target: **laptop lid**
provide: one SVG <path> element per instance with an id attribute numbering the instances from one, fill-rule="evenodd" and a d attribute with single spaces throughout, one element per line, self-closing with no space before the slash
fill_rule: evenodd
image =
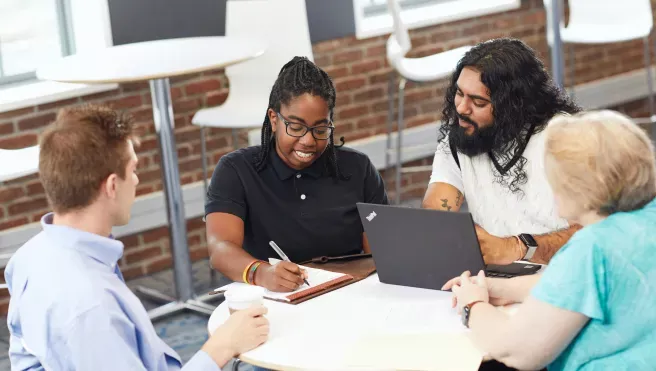
<path id="1" fill-rule="evenodd" d="M 439 290 L 449 280 L 468 270 L 474 274 L 485 268 L 471 214 L 467 212 L 452 212 L 373 204 L 357 203 L 359 214 L 370 245 L 380 281 L 384 283 Z"/>

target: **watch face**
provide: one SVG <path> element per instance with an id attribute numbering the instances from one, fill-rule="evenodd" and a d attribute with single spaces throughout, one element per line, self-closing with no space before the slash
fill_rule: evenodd
<path id="1" fill-rule="evenodd" d="M 462 324 L 466 327 L 468 327 L 469 313 L 470 309 L 469 306 L 464 306 L 462 310 L 461 317 Z"/>

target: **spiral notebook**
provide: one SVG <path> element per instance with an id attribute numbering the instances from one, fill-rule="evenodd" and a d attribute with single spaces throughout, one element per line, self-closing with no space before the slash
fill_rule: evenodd
<path id="1" fill-rule="evenodd" d="M 307 270 L 308 276 L 309 287 L 305 284 L 295 291 L 282 293 L 266 290 L 264 296 L 266 299 L 294 304 L 297 304 L 323 294 L 357 281 L 356 277 L 350 274 L 331 271 L 300 265 L 301 268 Z M 224 292 L 232 288 L 242 286 L 249 286 L 244 283 L 235 282 L 213 290 L 217 293 Z M 270 258 L 269 263 L 273 265 L 277 264 L 280 260 Z"/>

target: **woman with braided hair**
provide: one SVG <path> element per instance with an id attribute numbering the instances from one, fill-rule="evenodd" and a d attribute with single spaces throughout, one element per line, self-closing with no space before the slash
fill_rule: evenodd
<path id="1" fill-rule="evenodd" d="M 366 155 L 354 150 L 342 147 L 344 139 L 340 137 L 340 144 L 336 145 L 333 138 L 333 114 L 337 95 L 331 78 L 321 69 L 305 57 L 296 57 L 283 66 L 272 88 L 261 132 L 261 145 L 238 150 L 222 157 L 215 168 L 208 191 L 205 208 L 209 254 L 212 267 L 231 279 L 261 286 L 273 291 L 283 292 L 296 290 L 303 282 L 305 273 L 294 263 L 282 262 L 273 266 L 267 263 L 269 257 L 279 258 L 268 242 L 273 241 L 284 251 L 291 261 L 297 263 L 321 256 L 338 256 L 368 251 L 368 246 L 356 207 L 357 202 L 387 204 L 387 197 L 382 179 Z"/>

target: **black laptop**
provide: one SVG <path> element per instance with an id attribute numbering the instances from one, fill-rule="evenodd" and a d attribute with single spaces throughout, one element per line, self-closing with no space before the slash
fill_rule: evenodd
<path id="1" fill-rule="evenodd" d="M 384 283 L 406 286 L 439 290 L 449 280 L 468 270 L 473 274 L 477 274 L 481 269 L 485 270 L 487 276 L 507 278 L 517 275 L 533 274 L 542 266 L 535 264 L 514 263 L 507 266 L 485 266 L 476 234 L 473 220 L 469 212 L 453 212 L 361 203 L 357 206 L 363 226 L 367 236 L 380 281 Z"/>

